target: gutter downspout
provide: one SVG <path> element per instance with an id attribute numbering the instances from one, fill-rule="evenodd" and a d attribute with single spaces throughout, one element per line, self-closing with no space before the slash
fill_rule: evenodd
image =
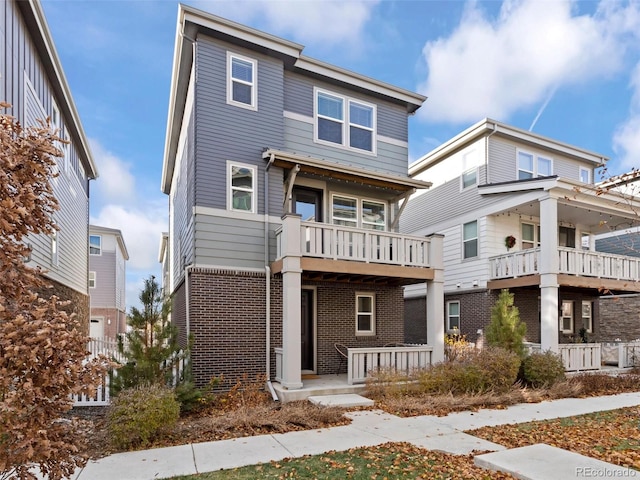
<path id="1" fill-rule="evenodd" d="M 270 286 L 271 270 L 269 264 L 269 174 L 269 170 L 275 159 L 275 154 L 271 154 L 270 159 L 265 169 L 264 182 L 264 243 L 265 247 L 264 251 L 265 275 L 265 305 L 266 353 L 266 363 L 265 367 L 266 375 L 266 385 L 274 401 L 279 400 L 271 382 L 270 355 L 271 346 L 270 335 Z"/>
<path id="2" fill-rule="evenodd" d="M 185 328 L 186 332 L 187 342 L 189 342 L 190 332 L 190 282 L 189 282 L 191 270 L 193 269 L 194 265 L 188 265 L 185 269 L 185 280 L 186 302 L 186 323 Z"/>
<path id="3" fill-rule="evenodd" d="M 489 138 L 494 134 L 497 132 L 498 125 L 495 122 L 493 125 L 493 131 L 486 137 L 485 142 L 485 161 L 486 179 L 485 183 L 490 184 L 489 160 Z"/>

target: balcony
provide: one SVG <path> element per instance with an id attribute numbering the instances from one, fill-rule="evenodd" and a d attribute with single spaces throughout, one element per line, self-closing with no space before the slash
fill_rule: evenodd
<path id="1" fill-rule="evenodd" d="M 598 252 L 564 247 L 558 247 L 558 274 L 613 280 L 627 282 L 636 282 L 640 280 L 640 258 Z M 539 274 L 539 266 L 540 248 L 534 248 L 496 256 L 489 259 L 490 267 L 490 280 L 497 280 Z"/>

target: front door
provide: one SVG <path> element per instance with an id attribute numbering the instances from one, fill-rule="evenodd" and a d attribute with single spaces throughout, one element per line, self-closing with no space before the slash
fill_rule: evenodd
<path id="1" fill-rule="evenodd" d="M 322 191 L 314 189 L 301 187 L 294 187 L 292 192 L 294 213 L 301 214 L 301 221 L 309 221 L 322 222 Z"/>
<path id="2" fill-rule="evenodd" d="M 314 297 L 314 290 L 304 289 L 301 292 L 301 367 L 302 371 L 314 371 Z"/>

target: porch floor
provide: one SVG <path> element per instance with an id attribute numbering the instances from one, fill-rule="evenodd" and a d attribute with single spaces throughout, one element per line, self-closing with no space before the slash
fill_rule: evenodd
<path id="1" fill-rule="evenodd" d="M 317 396 L 347 394 L 353 393 L 358 394 L 362 394 L 366 388 L 365 384 L 349 385 L 347 382 L 347 374 L 330 374 L 326 375 L 303 376 L 302 380 L 303 386 L 301 389 L 290 390 L 285 388 L 279 382 L 274 382 L 272 385 L 279 399 L 282 403 L 293 401 L 304 400 L 311 396 Z"/>

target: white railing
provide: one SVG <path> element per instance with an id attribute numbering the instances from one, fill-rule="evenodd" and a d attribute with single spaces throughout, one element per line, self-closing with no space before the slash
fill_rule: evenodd
<path id="1" fill-rule="evenodd" d="M 528 249 L 489 258 L 490 266 L 490 279 L 513 278 L 538 273 L 540 248 L 534 249 Z"/>
<path id="2" fill-rule="evenodd" d="M 619 349 L 618 366 L 621 368 L 627 368 L 636 366 L 640 364 L 640 342 L 635 341 L 635 342 L 619 343 Z"/>
<path id="3" fill-rule="evenodd" d="M 432 361 L 432 347 L 424 345 L 410 345 L 412 346 L 392 347 L 358 348 L 348 348 L 348 362 L 347 360 L 348 371 L 347 378 L 349 386 L 355 383 L 364 383 L 369 373 L 381 369 L 394 369 L 400 373 L 408 374 L 417 369 L 425 368 L 431 365 Z"/>
<path id="4" fill-rule="evenodd" d="M 598 343 L 583 343 L 579 344 L 560 344 L 558 348 L 566 371 L 597 370 L 601 368 L 601 345 Z"/>
<path id="5" fill-rule="evenodd" d="M 559 273 L 571 274 L 576 275 L 623 280 L 636 281 L 640 280 L 640 258 L 570 248 L 558 247 L 559 261 Z"/>
<path id="6" fill-rule="evenodd" d="M 429 252 L 430 238 L 409 236 L 376 230 L 352 228 L 343 226 L 311 222 L 301 222 L 300 243 L 302 255 L 312 257 L 373 263 L 380 263 L 404 266 L 429 267 L 430 263 Z M 276 231 L 278 259 L 284 255 L 281 248 L 281 236 L 284 230 L 280 229 Z"/>

